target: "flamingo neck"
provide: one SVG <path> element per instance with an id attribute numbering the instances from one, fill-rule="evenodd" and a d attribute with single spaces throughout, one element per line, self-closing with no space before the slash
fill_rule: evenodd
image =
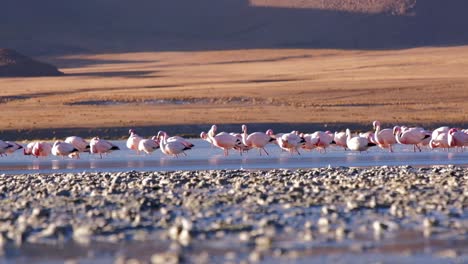
<path id="1" fill-rule="evenodd" d="M 402 132 L 401 130 L 397 130 L 397 134 L 396 132 L 395 137 L 396 141 L 400 144 L 405 144 L 403 143 L 402 143 L 401 138 Z"/>

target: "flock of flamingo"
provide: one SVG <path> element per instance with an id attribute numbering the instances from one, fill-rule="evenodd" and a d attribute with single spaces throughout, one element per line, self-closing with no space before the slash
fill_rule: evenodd
<path id="1" fill-rule="evenodd" d="M 431 131 L 418 127 L 396 126 L 392 128 L 382 129 L 379 121 L 373 121 L 374 131 L 353 135 L 349 129 L 344 132 L 319 131 L 308 134 L 296 131 L 276 134 L 270 129 L 265 132 L 254 132 L 249 134 L 246 125 L 242 125 L 242 133 L 217 132 L 217 126 L 213 125 L 208 132 L 201 132 L 200 137 L 214 146 L 223 150 L 225 156 L 229 156 L 229 150 L 237 150 L 242 156 L 242 153 L 254 148 L 258 149 L 260 155 L 264 154 L 269 155 L 265 148 L 267 144 L 275 144 L 283 150 L 293 154 L 299 154 L 301 149 L 312 151 L 314 148 L 324 153 L 330 145 L 335 145 L 351 151 L 365 151 L 370 147 L 376 146 L 393 152 L 393 146 L 397 144 L 412 145 L 414 151 L 421 151 L 421 146 L 427 146 L 432 149 L 437 148 L 449 149 L 454 148 L 462 152 L 468 145 L 468 129 L 452 128 L 444 126 Z M 92 154 L 98 154 L 102 160 L 102 154 L 106 154 L 119 149 L 119 147 L 106 140 L 95 137 L 88 142 L 79 136 L 71 136 L 62 141 L 56 141 L 52 144 L 44 141 L 35 141 L 23 146 L 15 142 L 0 140 L 0 158 L 23 148 L 24 155 L 32 155 L 36 157 L 45 157 L 51 155 L 74 158 L 79 158 L 81 152 L 88 152 Z M 185 151 L 192 149 L 194 145 L 184 138 L 177 136 L 169 137 L 165 131 L 159 131 L 157 135 L 147 139 L 141 137 L 130 128 L 126 145 L 129 149 L 134 150 L 138 154 L 142 153 L 150 154 L 159 148 L 165 155 L 177 157 L 181 155 L 186 155 Z"/>

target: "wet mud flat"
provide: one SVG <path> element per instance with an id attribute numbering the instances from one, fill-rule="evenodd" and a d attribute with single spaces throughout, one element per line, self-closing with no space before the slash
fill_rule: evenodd
<path id="1" fill-rule="evenodd" d="M 226 262 L 311 263 L 315 262 L 360 263 L 380 261 L 411 263 L 468 262 L 468 167 L 440 166 L 414 168 L 409 166 L 385 167 L 349 168 L 345 167 L 306 169 L 178 171 L 166 172 L 108 172 L 2 175 L 0 179 L 0 229 L 1 263 L 61 263 L 65 261 L 83 263 L 213 263 Z"/>

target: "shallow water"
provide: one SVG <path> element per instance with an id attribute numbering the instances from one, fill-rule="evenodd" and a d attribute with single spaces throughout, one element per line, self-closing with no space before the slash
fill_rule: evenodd
<path id="1" fill-rule="evenodd" d="M 270 155 L 260 156 L 257 150 L 253 149 L 241 156 L 238 152 L 231 150 L 229 156 L 225 157 L 220 149 L 211 147 L 208 142 L 198 139 L 192 139 L 195 146 L 192 150 L 187 151 L 187 155 L 177 158 L 165 156 L 158 150 L 151 155 L 138 155 L 126 148 L 125 141 L 112 141 L 122 149 L 106 155 L 101 160 L 98 155 L 81 154 L 81 159 L 73 159 L 50 156 L 46 158 L 36 158 L 22 155 L 20 151 L 6 157 L 0 158 L 0 173 L 9 174 L 39 172 L 43 173 L 97 171 L 159 171 L 192 170 L 239 169 L 274 169 L 283 168 L 290 169 L 301 168 L 336 167 L 340 166 L 353 167 L 388 166 L 400 166 L 404 165 L 417 166 L 446 165 L 458 165 L 463 166 L 468 165 L 468 150 L 463 152 L 452 149 L 448 152 L 439 149 L 435 150 L 424 149 L 420 152 L 413 152 L 412 147 L 397 145 L 394 153 L 375 147 L 366 152 L 361 153 L 349 151 L 345 151 L 341 148 L 331 146 L 326 153 L 320 153 L 316 150 L 310 152 L 301 150 L 301 155 L 292 155 L 286 152 L 282 152 L 278 147 L 272 144 L 266 148 Z"/>

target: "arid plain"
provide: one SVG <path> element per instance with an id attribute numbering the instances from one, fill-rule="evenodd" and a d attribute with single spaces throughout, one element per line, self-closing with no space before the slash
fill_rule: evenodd
<path id="1" fill-rule="evenodd" d="M 468 117 L 468 46 L 452 47 L 428 47 L 398 50 L 364 51 L 317 49 L 267 49 L 178 52 L 147 52 L 116 54 L 80 55 L 39 58 L 58 66 L 66 75 L 58 77 L 22 78 L 0 78 L 0 119 L 0 129 L 4 131 L 64 128 L 107 128 L 189 124 L 294 123 L 319 123 L 330 124 L 345 123 L 368 124 L 376 119 L 388 125 L 405 123 L 410 124 L 431 125 L 440 123 L 455 124 L 466 124 Z"/>

